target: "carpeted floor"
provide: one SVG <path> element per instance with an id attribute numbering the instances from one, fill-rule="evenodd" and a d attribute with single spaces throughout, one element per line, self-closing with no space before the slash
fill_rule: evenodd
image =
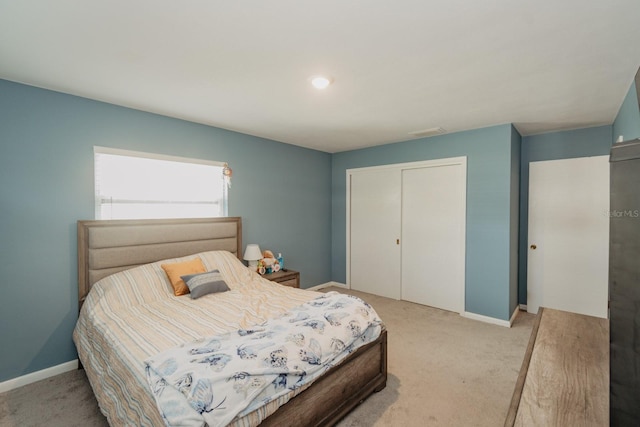
<path id="1" fill-rule="evenodd" d="M 388 331 L 388 380 L 386 388 L 370 397 L 339 423 L 339 427 L 380 426 L 498 426 L 503 425 L 535 316 L 523 312 L 519 314 L 512 328 L 501 327 L 463 318 L 457 314 L 420 305 L 337 288 L 328 289 L 357 295 L 371 304 L 386 324 Z M 105 418 L 101 415 L 83 371 L 73 371 L 0 394 L 0 427 L 61 426 L 107 426 Z"/>

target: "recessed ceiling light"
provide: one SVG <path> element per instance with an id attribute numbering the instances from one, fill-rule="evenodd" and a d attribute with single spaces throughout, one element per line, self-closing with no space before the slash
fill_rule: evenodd
<path id="1" fill-rule="evenodd" d="M 319 76 L 312 76 L 310 79 L 312 85 L 317 89 L 321 90 L 325 89 L 333 82 L 333 78 L 317 75 Z"/>

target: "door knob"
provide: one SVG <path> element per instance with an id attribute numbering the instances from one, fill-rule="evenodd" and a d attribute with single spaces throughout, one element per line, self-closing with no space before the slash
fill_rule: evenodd
<path id="1" fill-rule="evenodd" d="M 533 250 L 535 250 L 537 247 L 537 245 L 533 244 L 529 247 Z"/>

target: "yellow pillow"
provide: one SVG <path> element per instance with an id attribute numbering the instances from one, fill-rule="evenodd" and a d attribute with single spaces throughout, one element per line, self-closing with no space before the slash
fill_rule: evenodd
<path id="1" fill-rule="evenodd" d="M 180 276 L 207 272 L 202 262 L 199 258 L 191 260 L 177 263 L 167 264 L 161 264 L 161 266 L 166 273 L 174 290 L 174 294 L 177 296 L 188 294 L 190 290 Z"/>

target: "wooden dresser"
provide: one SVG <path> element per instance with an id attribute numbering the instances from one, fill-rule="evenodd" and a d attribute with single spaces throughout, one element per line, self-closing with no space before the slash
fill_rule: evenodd
<path id="1" fill-rule="evenodd" d="M 600 427 L 609 425 L 609 320 L 605 319 L 582 315 L 546 308 L 540 308 L 535 322 L 504 427 L 521 426 L 595 426 Z"/>

